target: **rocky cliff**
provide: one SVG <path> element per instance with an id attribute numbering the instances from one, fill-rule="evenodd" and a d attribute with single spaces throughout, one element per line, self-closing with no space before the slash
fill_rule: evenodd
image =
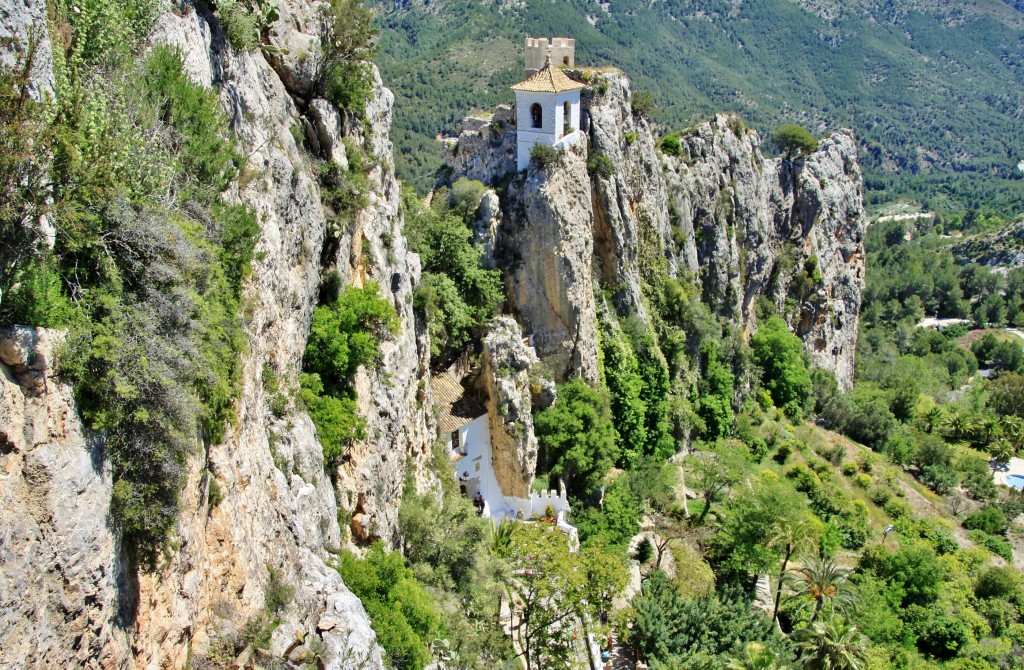
<path id="1" fill-rule="evenodd" d="M 375 73 L 365 115 L 350 117 L 313 95 L 317 22 L 315 2 L 281 2 L 268 51 L 235 52 L 206 3 L 178 2 L 158 18 L 149 42 L 178 47 L 191 80 L 216 92 L 247 155 L 248 178 L 229 187 L 224 199 L 253 207 L 262 225 L 251 278 L 244 290 L 247 344 L 236 416 L 220 445 L 198 439 L 189 460 L 175 542 L 155 573 L 140 573 L 130 565 L 117 530 L 110 523 L 111 469 L 104 459 L 103 435 L 91 434 L 77 416 L 72 390 L 54 371 L 60 332 L 11 327 L 0 334 L 0 665 L 7 667 L 180 668 L 241 630 L 264 610 L 267 591 L 284 585 L 295 593 L 281 609 L 270 647 L 277 656 L 318 653 L 326 668 L 383 668 L 381 653 L 364 608 L 330 566 L 330 551 L 375 540 L 395 541 L 398 507 L 407 477 L 429 486 L 424 467 L 436 434 L 428 380 L 429 344 L 411 304 L 421 267 L 405 240 L 389 135 L 393 97 Z M 597 292 L 604 291 L 620 310 L 646 317 L 644 287 L 654 257 L 675 277 L 698 281 L 705 302 L 749 331 L 756 327 L 755 305 L 764 296 L 785 315 L 816 361 L 849 385 L 863 271 L 861 187 L 853 141 L 843 133 L 824 140 L 816 154 L 796 161 L 765 160 L 757 136 L 732 117 L 719 116 L 684 133 L 677 157 L 659 153 L 649 122 L 634 113 L 627 79 L 606 73 L 585 94 L 587 141 L 574 147 L 554 163 L 514 175 L 515 124 L 511 109 L 468 123 L 450 155 L 454 174 L 480 179 L 496 187 L 483 197 L 476 234 L 493 265 L 505 270 L 512 319 L 498 318 L 483 339 L 482 361 L 497 471 L 510 496 L 529 492 L 538 455 L 531 414 L 532 402 L 551 403 L 551 383 L 530 378 L 539 357 L 557 380 L 600 377 Z M 314 307 L 329 271 L 344 285 L 377 284 L 398 315 L 399 329 L 380 344 L 380 366 L 356 373 L 357 408 L 367 432 L 329 473 L 312 422 L 293 398 Z M 366 201 L 342 231 L 331 231 L 316 172 L 327 158 L 345 167 L 355 150 L 368 165 Z M 54 89 L 44 0 L 0 0 L 3 34 L 39 37 L 37 94 Z"/>
<path id="2" fill-rule="evenodd" d="M 254 207 L 262 227 L 252 279 L 245 291 L 248 344 L 236 422 L 220 445 L 199 444 L 191 458 L 174 548 L 155 574 L 139 574 L 128 568 L 116 533 L 107 524 L 111 484 L 100 441 L 79 424 L 69 389 L 52 375 L 53 333 L 18 330 L 4 336 L 0 503 L 5 532 L 0 540 L 0 590 L 3 594 L 0 665 L 7 667 L 185 667 L 187 658 L 203 657 L 212 642 L 232 634 L 263 609 L 265 593 L 273 581 L 295 589 L 270 644 L 276 655 L 291 651 L 299 633 L 307 647 L 319 647 L 329 668 L 383 668 L 379 647 L 362 606 L 328 565 L 329 551 L 359 541 L 395 538 L 397 509 L 406 477 L 426 461 L 434 432 L 426 364 L 429 348 L 412 312 L 412 289 L 419 277 L 419 261 L 405 246 L 388 134 L 393 97 L 375 74 L 365 122 L 343 116 L 326 101 L 311 99 L 309 60 L 294 56 L 318 37 L 314 2 L 282 2 L 273 37 L 294 55 L 268 59 L 259 51 L 234 53 L 205 3 L 183 2 L 159 16 L 151 41 L 180 47 L 189 77 L 218 93 L 257 177 L 232 186 L 225 198 Z M 367 422 L 367 438 L 355 445 L 336 472 L 325 472 L 321 448 L 309 417 L 291 403 L 275 407 L 267 376 L 275 377 L 283 388 L 294 388 L 323 274 L 333 268 L 345 285 L 376 281 L 400 318 L 399 331 L 381 345 L 381 366 L 357 373 L 358 409 Z M 328 227 L 311 151 L 345 162 L 344 138 L 370 159 L 368 202 L 328 257 L 322 255 Z M 44 2 L 3 2 L 3 21 L 25 21 L 45 36 Z M 296 143 L 295 126 L 306 129 L 307 149 Z"/>
<path id="3" fill-rule="evenodd" d="M 791 160 L 764 158 L 759 136 L 734 115 L 719 115 L 679 134 L 679 150 L 667 155 L 659 149 L 649 122 L 632 110 L 629 80 L 617 73 L 592 74 L 580 71 L 573 74 L 594 84 L 583 92 L 584 122 L 589 142 L 566 151 L 556 165 L 545 167 L 532 163 L 527 171 L 510 180 L 494 254 L 509 270 L 510 301 L 526 332 L 534 333 L 540 358 L 551 365 L 559 379 L 576 372 L 590 379 L 596 370 L 597 354 L 593 346 L 594 290 L 610 291 L 620 312 L 644 315 L 643 274 L 662 259 L 671 277 L 698 283 L 703 302 L 750 334 L 755 328 L 758 300 L 768 300 L 802 339 L 814 364 L 833 371 L 844 390 L 852 386 L 854 349 L 864 273 L 863 238 L 867 221 L 862 202 L 863 185 L 854 139 L 843 131 L 822 140 L 816 153 Z M 510 111 L 499 109 L 492 118 L 467 120 L 448 160 L 454 177 L 464 176 L 492 183 L 511 177 L 515 130 Z"/>

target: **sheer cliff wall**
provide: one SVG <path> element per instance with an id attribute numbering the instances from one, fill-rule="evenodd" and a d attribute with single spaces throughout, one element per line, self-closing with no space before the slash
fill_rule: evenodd
<path id="1" fill-rule="evenodd" d="M 469 119 L 447 159 L 454 178 L 461 176 L 494 184 L 509 181 L 492 255 L 507 271 L 511 306 L 527 333 L 534 334 L 538 354 L 560 379 L 577 374 L 593 379 L 597 369 L 594 290 L 611 290 L 621 311 L 645 316 L 642 292 L 645 253 L 662 257 L 672 278 L 694 281 L 700 288 L 703 302 L 750 333 L 756 328 L 756 307 L 760 297 L 770 301 L 802 340 L 814 364 L 834 372 L 842 388 L 850 389 L 864 270 L 863 241 L 867 219 L 863 207 L 863 181 L 853 137 L 846 130 L 826 137 L 812 155 L 790 160 L 764 158 L 759 136 L 734 115 L 721 114 L 681 132 L 678 156 L 663 154 L 649 122 L 632 110 L 629 81 L 619 73 L 593 75 L 583 97 L 585 130 L 590 142 L 567 150 L 555 165 L 543 167 L 533 162 L 525 173 L 514 174 L 515 125 L 511 110 L 500 108 L 490 121 Z"/>
<path id="2" fill-rule="evenodd" d="M 389 135 L 393 97 L 373 70 L 373 88 L 364 120 L 345 117 L 325 101 L 312 97 L 312 66 L 299 55 L 317 41 L 316 2 L 282 2 L 272 39 L 291 54 L 270 59 L 260 52 L 234 53 L 205 3 L 174 3 L 158 20 L 150 42 L 179 47 L 190 79 L 217 92 L 256 178 L 232 185 L 224 198 L 254 207 L 262 225 L 251 280 L 245 291 L 248 344 L 236 422 L 221 445 L 198 443 L 192 456 L 173 548 L 155 574 L 139 574 L 127 564 L 117 531 L 109 525 L 110 475 L 103 458 L 102 436 L 91 435 L 76 416 L 72 393 L 53 372 L 55 332 L 20 329 L 2 333 L 0 424 L 0 514 L 5 530 L 0 537 L 0 666 L 19 668 L 84 667 L 185 667 L 187 658 L 203 655 L 214 638 L 231 633 L 264 608 L 265 593 L 273 578 L 295 588 L 272 638 L 272 651 L 282 655 L 300 633 L 321 638 L 328 668 L 383 668 L 382 656 L 365 610 L 328 563 L 331 550 L 379 538 L 391 542 L 397 534 L 397 512 L 407 475 L 422 473 L 434 435 L 427 367 L 429 348 L 412 310 L 412 290 L 419 277 L 419 260 L 406 247 Z M 382 343 L 380 368 L 357 372 L 358 411 L 367 420 L 367 438 L 355 444 L 335 472 L 327 472 L 310 417 L 293 405 L 275 414 L 263 377 L 271 371 L 295 384 L 323 274 L 334 268 L 345 286 L 375 281 L 400 318 L 399 332 Z M 345 140 L 372 160 L 368 201 L 330 254 L 323 253 L 328 228 L 312 156 L 295 140 L 294 127 L 304 128 L 321 155 L 345 162 Z M 0 15 L 45 33 L 45 3 L 3 0 Z M 212 506 L 210 490 L 215 484 L 221 496 Z"/>

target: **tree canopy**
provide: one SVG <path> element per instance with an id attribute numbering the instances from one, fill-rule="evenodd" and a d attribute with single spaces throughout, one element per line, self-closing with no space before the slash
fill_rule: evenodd
<path id="1" fill-rule="evenodd" d="M 751 338 L 751 346 L 754 363 L 761 368 L 761 383 L 770 393 L 774 402 L 778 407 L 786 409 L 790 407 L 801 408 L 805 406 L 811 394 L 812 388 L 810 376 L 804 358 L 803 345 L 799 338 L 791 333 L 783 320 L 777 316 L 769 319 Z"/>
<path id="2" fill-rule="evenodd" d="M 618 458 L 619 447 L 607 396 L 591 387 L 583 379 L 577 378 L 558 386 L 556 403 L 538 414 L 534 422 L 540 447 L 539 461 L 544 464 L 554 476 L 564 477 L 568 489 L 577 495 L 583 495 L 596 489 Z"/>
<path id="3" fill-rule="evenodd" d="M 778 127 L 771 135 L 773 142 L 780 151 L 784 152 L 787 160 L 795 154 L 804 156 L 809 155 L 817 149 L 818 144 L 816 139 L 805 129 L 798 125 L 790 123 Z"/>

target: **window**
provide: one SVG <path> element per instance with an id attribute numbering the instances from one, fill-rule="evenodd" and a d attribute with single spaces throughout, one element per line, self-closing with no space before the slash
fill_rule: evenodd
<path id="1" fill-rule="evenodd" d="M 569 128 L 571 127 L 571 104 L 569 101 L 565 101 L 563 105 L 563 135 L 567 133 Z"/>
<path id="2" fill-rule="evenodd" d="M 542 128 L 543 124 L 543 114 L 541 105 L 539 103 L 535 103 L 531 106 L 530 110 L 533 128 Z"/>
<path id="3" fill-rule="evenodd" d="M 563 65 L 568 66 L 569 64 L 569 57 L 567 56 L 563 56 Z"/>

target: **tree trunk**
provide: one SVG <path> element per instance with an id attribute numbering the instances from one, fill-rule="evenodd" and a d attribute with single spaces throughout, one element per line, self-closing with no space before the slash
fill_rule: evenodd
<path id="1" fill-rule="evenodd" d="M 711 500 L 705 496 L 705 503 L 703 508 L 700 514 L 697 519 L 697 525 L 702 525 L 705 518 L 709 512 L 711 504 Z"/>
<path id="2" fill-rule="evenodd" d="M 815 601 L 815 606 L 810 619 L 808 623 L 813 623 L 816 619 L 820 611 L 822 605 L 823 599 L 819 599 Z"/>
<path id="3" fill-rule="evenodd" d="M 777 622 L 778 614 L 780 607 L 782 586 L 786 568 L 789 560 L 793 552 L 792 545 L 787 545 L 786 552 L 783 559 L 779 572 L 777 590 L 776 588 L 775 601 L 773 611 L 772 621 Z"/>

